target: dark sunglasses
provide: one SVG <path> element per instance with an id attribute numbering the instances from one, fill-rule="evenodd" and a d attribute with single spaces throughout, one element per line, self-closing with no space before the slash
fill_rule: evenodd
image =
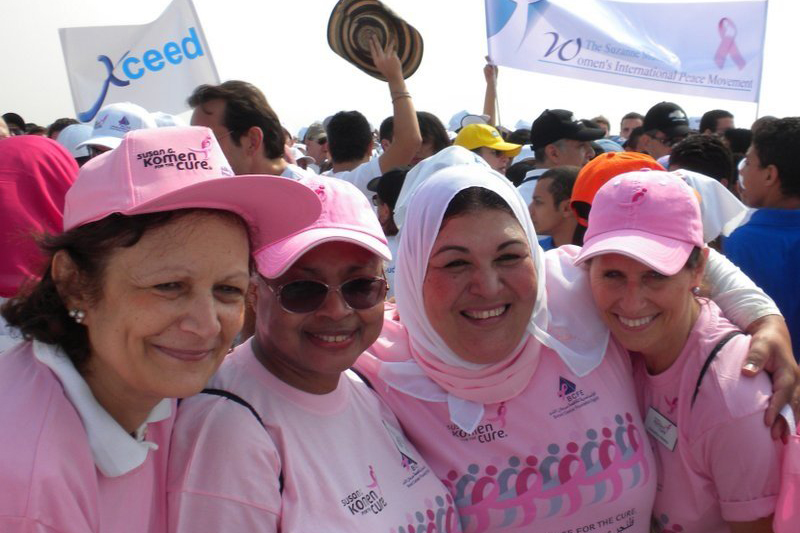
<path id="1" fill-rule="evenodd" d="M 388 288 L 387 282 L 384 278 L 376 277 L 360 277 L 345 282 L 338 286 L 333 287 L 321 282 L 312 280 L 301 280 L 289 282 L 274 288 L 270 284 L 266 284 L 276 295 L 281 306 L 286 312 L 301 314 L 314 312 L 323 305 L 330 291 L 339 292 L 348 308 L 355 310 L 362 310 L 371 308 L 383 302 Z"/>

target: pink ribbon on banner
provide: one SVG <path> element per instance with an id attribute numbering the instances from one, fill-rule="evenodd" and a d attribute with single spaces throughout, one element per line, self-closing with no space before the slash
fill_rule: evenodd
<path id="1" fill-rule="evenodd" d="M 718 29 L 721 40 L 721 42 L 716 52 L 714 59 L 718 67 L 722 69 L 724 65 L 726 57 L 730 55 L 733 61 L 740 70 L 745 67 L 746 62 L 739 51 L 734 40 L 737 34 L 737 29 L 733 21 L 728 18 L 721 18 L 718 24 Z"/>

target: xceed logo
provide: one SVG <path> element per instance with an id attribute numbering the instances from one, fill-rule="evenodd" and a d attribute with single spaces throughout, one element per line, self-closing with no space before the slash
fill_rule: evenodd
<path id="1" fill-rule="evenodd" d="M 189 61 L 205 55 L 195 28 L 191 26 L 188 31 L 188 36 L 181 39 L 180 44 L 176 41 L 168 41 L 159 49 L 149 49 L 144 52 L 141 57 L 130 56 L 130 50 L 126 51 L 114 64 L 107 55 L 98 55 L 97 60 L 104 65 L 107 74 L 98 97 L 94 104 L 88 110 L 78 114 L 78 119 L 82 122 L 88 122 L 92 120 L 103 105 L 110 85 L 121 87 L 129 86 L 132 80 L 137 80 L 146 75 L 148 71 L 157 72 L 174 65 L 178 65 L 185 60 Z M 119 67 L 127 79 L 116 76 L 115 71 Z"/>

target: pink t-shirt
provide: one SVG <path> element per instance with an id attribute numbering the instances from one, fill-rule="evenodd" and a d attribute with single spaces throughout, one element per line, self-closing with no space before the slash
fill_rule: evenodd
<path id="1" fill-rule="evenodd" d="M 33 343 L 25 342 L 0 355 L 0 426 L 4 428 L 0 433 L 0 530 L 4 533 L 104 533 L 108 532 L 123 533 L 161 532 L 166 530 L 165 509 L 165 480 L 169 438 L 174 417 L 147 425 L 147 440 L 159 445 L 159 450 L 149 452 L 143 464 L 122 476 L 106 477 L 96 467 L 86 432 L 79 416 L 53 372 L 33 356 Z"/>
<path id="2" fill-rule="evenodd" d="M 643 358 L 633 354 L 636 384 L 652 447 L 659 465 L 658 472 L 659 480 L 653 517 L 663 532 L 679 532 L 728 533 L 727 522 L 752 521 L 773 514 L 779 486 L 780 441 L 773 441 L 762 419 L 771 393 L 771 382 L 764 373 L 750 379 L 742 377 L 741 372 L 751 339 L 745 335 L 734 336 L 718 353 L 703 378 L 694 406 L 690 403 L 703 364 L 720 339 L 737 328 L 724 318 L 715 303 L 709 301 L 702 304 L 700 314 L 681 354 L 669 369 L 657 375 L 648 375 Z"/>
<path id="3" fill-rule="evenodd" d="M 388 387 L 378 376 L 376 361 L 369 352 L 359 359 L 358 365 L 395 413 L 410 439 L 449 489 L 455 500 L 465 533 L 500 532 L 575 533 L 617 531 L 648 533 L 656 479 L 653 460 L 637 408 L 629 360 L 613 343 L 601 364 L 582 379 L 574 375 L 555 352 L 543 347 L 537 369 L 526 389 L 510 401 L 485 406 L 485 415 L 475 432 L 467 434 L 450 421 L 447 403 L 420 400 Z M 397 337 L 393 351 L 400 353 L 408 345 Z M 383 335 L 393 336 L 391 330 L 402 326 L 386 322 Z"/>
<path id="4" fill-rule="evenodd" d="M 226 398 L 204 394 L 185 400 L 180 406 L 170 458 L 169 507 L 170 531 L 190 533 L 229 531 L 246 531 L 402 533 L 421 532 L 442 533 L 460 530 L 450 494 L 405 437 L 390 410 L 354 373 L 342 374 L 336 391 L 322 395 L 306 393 L 284 383 L 267 371 L 256 359 L 248 341 L 228 356 L 209 386 L 235 393 L 251 405 L 263 420 L 266 430 L 248 409 Z"/>

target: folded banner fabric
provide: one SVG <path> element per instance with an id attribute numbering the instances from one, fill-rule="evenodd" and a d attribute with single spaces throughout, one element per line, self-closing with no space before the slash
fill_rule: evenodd
<path id="1" fill-rule="evenodd" d="M 123 101 L 133 102 L 153 112 L 179 113 L 187 109 L 186 100 L 196 86 L 205 83 L 219 84 L 219 78 L 197 15 L 191 0 L 174 0 L 153 23 L 141 25 L 63 28 L 59 30 L 67 71 L 77 117 L 83 122 L 91 121 L 103 105 Z"/>
<path id="2" fill-rule="evenodd" d="M 767 6 L 767 0 L 672 3 L 638 2 L 607 0 L 485 0 L 489 57 L 495 64 L 532 71 L 617 85 L 691 95 L 758 102 Z"/>

